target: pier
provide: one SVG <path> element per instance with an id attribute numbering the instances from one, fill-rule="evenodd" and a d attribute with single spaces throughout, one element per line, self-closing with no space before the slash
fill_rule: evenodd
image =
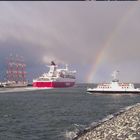
<path id="1" fill-rule="evenodd" d="M 113 115 L 115 116 L 109 119 L 101 123 L 100 123 L 94 127 L 88 128 L 90 129 L 84 129 L 86 130 L 78 134 L 79 135 L 72 140 L 118 140 L 116 139 L 121 140 L 139 140 L 140 138 L 140 103 L 137 104 L 127 108 L 126 110 L 119 112 Z"/>

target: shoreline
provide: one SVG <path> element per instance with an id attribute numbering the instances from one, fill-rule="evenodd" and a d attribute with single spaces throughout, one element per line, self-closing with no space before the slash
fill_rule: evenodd
<path id="1" fill-rule="evenodd" d="M 104 118 L 97 123 L 92 125 L 92 124 L 88 127 L 84 129 L 84 130 L 77 133 L 77 135 L 71 140 L 97 140 L 120 139 L 124 140 L 126 138 L 136 140 L 140 139 L 140 103 L 138 103 L 131 106 L 128 106 L 115 113 Z"/>
<path id="2" fill-rule="evenodd" d="M 17 92 L 31 91 L 47 90 L 54 89 L 52 88 L 42 88 L 28 87 L 16 87 L 14 88 L 0 88 L 0 93 L 4 93 Z"/>

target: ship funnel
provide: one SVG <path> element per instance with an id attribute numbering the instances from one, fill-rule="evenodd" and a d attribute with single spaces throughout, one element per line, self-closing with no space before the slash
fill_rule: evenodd
<path id="1" fill-rule="evenodd" d="M 52 62 L 51 60 L 51 65 L 55 65 L 54 66 L 56 65 L 53 60 Z"/>

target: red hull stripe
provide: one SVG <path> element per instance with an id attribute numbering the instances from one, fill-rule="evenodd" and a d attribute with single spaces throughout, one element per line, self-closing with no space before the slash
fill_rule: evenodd
<path id="1" fill-rule="evenodd" d="M 33 82 L 33 87 L 54 87 L 58 88 L 61 87 L 59 88 L 64 87 L 70 87 L 74 86 L 75 82 Z"/>

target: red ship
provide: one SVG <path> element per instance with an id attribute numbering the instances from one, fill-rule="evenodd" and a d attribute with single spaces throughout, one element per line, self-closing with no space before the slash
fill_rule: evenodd
<path id="1" fill-rule="evenodd" d="M 43 75 L 38 78 L 33 80 L 33 87 L 44 88 L 57 88 L 70 87 L 74 86 L 75 82 L 75 78 L 76 80 L 75 75 L 76 71 L 69 71 L 68 66 L 67 64 L 65 69 L 60 69 L 56 68 L 59 67 L 52 61 L 50 66 L 48 66 L 50 69 L 48 73 L 41 74 Z"/>

